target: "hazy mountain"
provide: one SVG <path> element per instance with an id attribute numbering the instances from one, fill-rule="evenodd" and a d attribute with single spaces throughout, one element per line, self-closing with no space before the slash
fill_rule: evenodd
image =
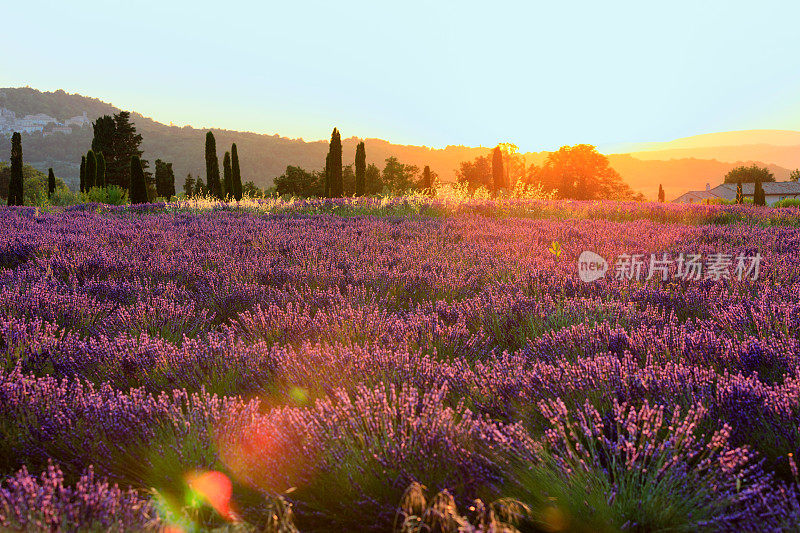
<path id="1" fill-rule="evenodd" d="M 728 132 L 704 135 L 662 143 L 648 143 L 620 146 L 609 155 L 612 165 L 633 188 L 654 199 L 660 184 L 664 185 L 668 200 L 690 189 L 703 189 L 708 182 L 713 186 L 721 182 L 726 172 L 741 162 L 766 162 L 779 180 L 788 177 L 789 168 L 800 167 L 800 132 L 788 131 L 756 130 L 747 132 Z M 327 151 L 327 140 L 310 142 L 273 135 L 214 129 L 220 158 L 233 142 L 237 142 L 243 178 L 265 188 L 291 164 L 310 169 L 322 169 Z M 205 179 L 204 138 L 207 130 L 165 125 L 132 111 L 132 118 L 143 139 L 144 157 L 152 163 L 157 158 L 173 162 L 179 191 L 188 172 Z M 62 91 L 43 92 L 30 88 L 0 88 L 0 107 L 13 111 L 18 118 L 41 113 L 54 117 L 60 122 L 85 112 L 91 121 L 104 114 L 112 114 L 120 110 L 100 100 Z M 71 134 L 55 133 L 45 136 L 40 133 L 23 134 L 23 149 L 25 162 L 43 171 L 51 167 L 73 188 L 77 187 L 80 158 L 89 148 L 92 136 L 91 127 L 74 128 Z M 365 139 L 368 162 L 382 166 L 386 157 L 395 156 L 402 162 L 422 167 L 427 164 L 446 181 L 453 180 L 460 162 L 489 153 L 490 147 L 449 146 L 443 149 L 394 144 L 380 139 Z M 343 139 L 344 164 L 353 163 L 358 137 Z M 526 164 L 541 164 L 546 158 L 547 152 L 525 153 Z M 6 160 L 10 151 L 10 137 L 0 135 L 0 160 Z"/>

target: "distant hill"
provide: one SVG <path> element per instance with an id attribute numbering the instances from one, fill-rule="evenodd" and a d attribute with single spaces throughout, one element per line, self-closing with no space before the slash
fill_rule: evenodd
<path id="1" fill-rule="evenodd" d="M 790 168 L 800 167 L 800 132 L 757 130 L 749 132 L 727 132 L 700 136 L 663 143 L 646 143 L 619 147 L 619 151 L 631 153 L 611 153 L 609 157 L 612 165 L 632 188 L 642 192 L 649 198 L 655 198 L 659 184 L 663 185 L 669 200 L 688 190 L 705 188 L 705 183 L 720 184 L 726 172 L 742 161 L 766 162 L 779 180 L 787 178 Z M 296 165 L 310 170 L 323 168 L 328 145 L 326 140 L 310 142 L 273 135 L 214 129 L 220 158 L 234 141 L 238 146 L 243 179 L 253 181 L 260 187 L 270 186 L 275 177 L 283 173 L 287 165 Z M 157 158 L 173 162 L 179 190 L 187 173 L 205 178 L 204 153 L 204 137 L 207 130 L 164 125 L 131 110 L 132 118 L 143 139 L 144 157 L 152 163 Z M 27 88 L 0 88 L 0 107 L 14 111 L 18 117 L 43 113 L 61 121 L 85 113 L 93 121 L 99 116 L 116 113 L 120 109 L 97 99 L 62 91 L 44 92 Z M 92 135 L 90 127 L 74 128 L 71 134 L 54 133 L 45 137 L 40 133 L 23 134 L 24 161 L 43 171 L 52 166 L 71 188 L 77 188 L 80 158 L 90 147 Z M 379 139 L 365 139 L 368 162 L 382 166 L 387 157 L 394 156 L 404 163 L 420 166 L 429 165 L 445 181 L 453 180 L 460 162 L 490 153 L 488 147 L 449 146 L 443 149 L 395 144 Z M 343 138 L 344 164 L 353 163 L 358 137 Z M 547 152 L 525 153 L 526 164 L 540 164 L 547 158 Z M 10 151 L 10 137 L 0 136 L 0 160 L 6 160 Z"/>
<path id="2" fill-rule="evenodd" d="M 270 186 L 274 177 L 283 173 L 287 165 L 296 165 L 308 169 L 323 169 L 328 146 L 327 141 L 308 142 L 279 136 L 227 130 L 212 129 L 215 135 L 220 158 L 233 142 L 237 143 L 243 180 L 253 180 L 260 187 Z M 204 150 L 206 129 L 164 125 L 131 110 L 132 119 L 143 139 L 144 158 L 152 162 L 157 159 L 173 162 L 179 190 L 187 173 L 205 178 Z M 73 189 L 77 186 L 81 155 L 90 148 L 92 132 L 90 127 L 75 128 L 71 134 L 54 134 L 44 137 L 39 133 L 23 134 L 24 161 L 45 172 L 50 165 Z M 44 113 L 60 120 L 86 112 L 92 122 L 99 116 L 116 113 L 120 109 L 99 100 L 61 91 L 43 92 L 30 88 L 2 88 L 0 92 L 0 106 L 15 112 L 18 117 L 30 114 Z M 471 159 L 489 152 L 490 148 L 476 148 L 460 146 L 449 146 L 443 149 L 433 149 L 422 146 L 395 145 L 380 139 L 364 139 L 368 163 L 376 163 L 382 168 L 386 158 L 394 156 L 405 163 L 423 166 L 428 165 L 444 179 L 452 179 L 460 161 Z M 360 139 L 352 137 L 343 139 L 344 164 L 354 163 L 356 145 Z M 0 136 L 0 160 L 6 159 L 10 151 L 10 138 Z"/>

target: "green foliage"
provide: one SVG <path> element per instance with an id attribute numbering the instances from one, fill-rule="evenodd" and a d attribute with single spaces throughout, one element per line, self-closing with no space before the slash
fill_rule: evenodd
<path id="1" fill-rule="evenodd" d="M 488 156 L 478 156 L 472 161 L 464 161 L 460 163 L 460 167 L 457 172 L 457 181 L 461 184 L 465 184 L 470 192 L 472 192 L 481 187 L 489 188 L 492 178 L 492 171 L 491 162 Z"/>
<path id="2" fill-rule="evenodd" d="M 770 172 L 768 168 L 762 167 L 758 167 L 755 163 L 750 166 L 739 166 L 729 171 L 725 176 L 724 183 L 738 183 L 767 182 L 774 182 L 775 180 L 774 175 Z"/>
<path id="3" fill-rule="evenodd" d="M 191 197 L 195 191 L 195 185 L 196 181 L 190 172 L 186 177 L 184 183 L 183 189 L 184 193 L 187 197 Z"/>
<path id="4" fill-rule="evenodd" d="M 86 182 L 85 178 L 86 174 L 86 157 L 85 155 L 81 157 L 80 171 L 79 184 L 80 182 L 79 189 L 80 192 L 84 192 L 86 189 Z"/>
<path id="5" fill-rule="evenodd" d="M 80 194 L 73 192 L 65 186 L 56 188 L 56 189 L 49 199 L 49 204 L 53 206 L 66 206 L 75 205 L 82 202 Z"/>
<path id="6" fill-rule="evenodd" d="M 106 184 L 127 188 L 131 180 L 130 171 L 130 161 L 134 156 L 138 158 L 146 179 L 151 175 L 147 172 L 148 162 L 141 159 L 143 152 L 140 147 L 142 142 L 142 135 L 138 134 L 134 125 L 130 119 L 130 113 L 126 111 L 121 111 L 113 116 L 114 128 L 112 141 L 108 151 L 103 150 L 106 161 Z"/>
<path id="7" fill-rule="evenodd" d="M 795 169 L 793 170 L 792 170 L 789 176 L 789 181 L 797 182 L 800 178 L 800 169 Z"/>
<path id="8" fill-rule="evenodd" d="M 366 178 L 366 155 L 364 142 L 362 141 L 357 145 L 355 159 L 355 196 L 362 196 L 365 194 Z"/>
<path id="9" fill-rule="evenodd" d="M 334 128 L 331 137 L 329 148 L 329 160 L 326 165 L 329 182 L 329 197 L 343 197 L 342 164 L 342 152 L 341 137 L 337 128 Z"/>
<path id="10" fill-rule="evenodd" d="M 800 199 L 796 198 L 786 198 L 775 203 L 773 207 L 800 207 Z"/>
<path id="11" fill-rule="evenodd" d="M 235 142 L 234 144 L 233 142 L 231 150 L 231 167 L 232 171 L 233 193 L 234 198 L 239 202 L 243 196 L 243 188 L 241 178 L 241 173 L 239 163 L 238 150 Z"/>
<path id="12" fill-rule="evenodd" d="M 95 154 L 93 150 L 89 150 L 86 156 L 85 177 L 84 184 L 85 182 L 85 189 L 88 190 L 97 185 L 97 160 Z"/>
<path id="13" fill-rule="evenodd" d="M 115 185 L 111 185 L 107 187 L 92 187 L 87 192 L 82 195 L 82 199 L 87 202 L 98 203 L 112 205 L 121 205 L 129 203 L 129 200 L 127 191 Z"/>
<path id="14" fill-rule="evenodd" d="M 287 166 L 286 171 L 274 180 L 277 195 L 286 195 L 305 198 L 324 195 L 325 177 L 322 172 L 309 172 L 299 167 L 293 166 Z"/>
<path id="15" fill-rule="evenodd" d="M 494 148 L 492 155 L 492 182 L 494 190 L 505 189 L 503 163 L 503 155 L 499 146 Z"/>
<path id="16" fill-rule="evenodd" d="M 47 175 L 29 165 L 23 165 L 23 203 L 19 205 L 40 206 L 44 206 L 48 204 L 48 200 L 50 183 L 50 176 Z M 6 199 L 8 194 L 11 172 L 10 166 L 4 162 L 0 162 L 0 197 Z M 62 189 L 69 191 L 63 181 L 53 175 L 52 177 L 55 193 Z"/>
<path id="17" fill-rule="evenodd" d="M 377 165 L 373 164 L 369 164 L 366 169 L 365 174 L 365 194 L 373 196 L 381 193 L 383 189 L 383 185 L 382 181 L 381 172 Z"/>
<path id="18" fill-rule="evenodd" d="M 263 191 L 256 186 L 253 181 L 247 181 L 243 186 L 243 196 L 246 196 L 250 198 L 260 198 L 264 196 Z"/>
<path id="19" fill-rule="evenodd" d="M 130 202 L 133 204 L 144 203 L 148 203 L 147 186 L 141 162 L 138 156 L 132 156 L 130 163 L 130 182 L 128 190 L 130 191 Z"/>
<path id="20" fill-rule="evenodd" d="M 106 187 L 106 167 L 105 158 L 102 152 L 96 152 L 97 165 L 95 185 L 99 187 Z"/>
<path id="21" fill-rule="evenodd" d="M 430 196 L 433 196 L 437 187 L 437 174 L 431 170 L 429 166 L 426 165 L 423 170 L 422 175 L 418 188 L 426 194 Z"/>
<path id="22" fill-rule="evenodd" d="M 213 132 L 209 131 L 206 135 L 205 153 L 206 169 L 206 176 L 207 186 L 211 194 L 220 199 L 223 198 L 222 184 L 220 180 L 219 165 L 216 149 L 216 141 Z"/>
<path id="23" fill-rule="evenodd" d="M 400 162 L 394 157 L 390 157 L 385 160 L 385 166 L 382 173 L 382 180 L 384 187 L 390 194 L 401 195 L 416 189 L 418 180 L 419 168 L 414 165 L 408 165 Z"/>
<path id="24" fill-rule="evenodd" d="M 52 196 L 55 191 L 56 187 L 56 180 L 53 169 L 49 167 L 48 172 L 48 197 Z"/>
<path id="25" fill-rule="evenodd" d="M 21 141 L 21 135 L 16 131 L 12 137 L 12 147 L 10 161 L 11 162 L 9 183 L 8 186 L 8 206 L 19 206 L 23 205 L 24 188 L 23 169 L 23 155 Z"/>
<path id="26" fill-rule="evenodd" d="M 233 196 L 233 180 L 231 164 L 231 159 L 230 152 L 226 151 L 223 158 L 223 172 L 224 194 L 225 198 Z"/>
<path id="27" fill-rule="evenodd" d="M 155 162 L 155 187 L 157 196 L 168 200 L 174 196 L 175 196 L 175 179 L 174 172 L 172 168 L 172 163 L 168 163 L 158 159 Z"/>

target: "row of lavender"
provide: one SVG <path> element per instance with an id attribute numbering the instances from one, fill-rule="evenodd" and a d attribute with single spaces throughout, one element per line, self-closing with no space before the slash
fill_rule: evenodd
<path id="1" fill-rule="evenodd" d="M 616 204 L 585 204 L 575 208 L 600 220 L 532 215 L 543 204 L 515 202 L 513 213 L 489 202 L 448 213 L 433 203 L 407 217 L 319 215 L 320 206 L 296 206 L 273 215 L 231 208 L 195 212 L 152 206 L 141 211 L 84 209 L 52 214 L 20 209 L 0 212 L 6 238 L 0 247 L 0 464 L 9 479 L 0 491 L 0 520 L 5 526 L 81 522 L 86 526 L 156 528 L 179 513 L 187 471 L 219 470 L 231 477 L 238 517 L 261 524 L 272 511 L 264 502 L 281 494 L 294 503 L 303 530 L 390 528 L 403 492 L 412 481 L 453 492 L 459 501 L 513 497 L 531 507 L 530 528 L 555 521 L 590 530 L 682 524 L 687 527 L 780 529 L 800 520 L 795 456 L 800 450 L 800 306 L 800 234 L 783 209 L 751 224 L 706 225 L 711 207 L 668 211 L 693 224 L 666 223 L 661 215 L 619 221 Z M 576 258 L 585 249 L 609 258 L 627 254 L 762 255 L 759 279 L 648 280 L 606 279 L 584 284 L 576 274 Z M 325 204 L 326 210 L 358 207 L 344 201 Z M 548 250 L 554 240 L 562 244 L 560 256 Z"/>

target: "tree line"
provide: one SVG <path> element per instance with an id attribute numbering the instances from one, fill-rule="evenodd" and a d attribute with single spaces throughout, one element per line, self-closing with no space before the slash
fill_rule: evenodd
<path id="1" fill-rule="evenodd" d="M 421 170 L 415 165 L 404 164 L 395 157 L 390 157 L 385 160 L 383 170 L 373 163 L 367 164 L 365 142 L 359 142 L 356 147 L 354 164 L 344 166 L 343 161 L 341 135 L 337 128 L 333 128 L 324 168 L 310 171 L 297 166 L 287 165 L 285 172 L 274 179 L 274 192 L 279 195 L 286 195 L 300 197 L 323 197 L 328 198 L 370 196 L 382 194 L 406 194 L 412 192 L 432 194 L 438 183 L 438 175 L 427 165 Z"/>

